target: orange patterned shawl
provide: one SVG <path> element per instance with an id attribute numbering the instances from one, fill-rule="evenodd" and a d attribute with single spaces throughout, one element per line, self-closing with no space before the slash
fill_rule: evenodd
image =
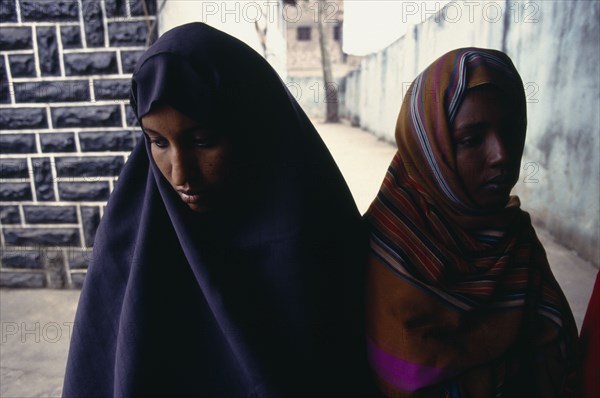
<path id="1" fill-rule="evenodd" d="M 483 397 L 534 396 L 552 397 L 568 395 L 573 388 L 576 329 L 569 306 L 549 267 L 544 249 L 537 238 L 527 213 L 521 210 L 519 199 L 513 196 L 504 209 L 494 213 L 483 212 L 468 199 L 458 177 L 450 128 L 453 119 L 468 88 L 483 84 L 495 84 L 513 99 L 522 113 L 524 135 L 526 122 L 525 99 L 522 81 L 510 59 L 502 52 L 465 47 L 448 53 L 437 60 L 415 79 L 403 102 L 396 128 L 397 153 L 390 166 L 380 191 L 365 216 L 370 226 L 370 248 L 367 309 L 368 345 L 371 364 L 381 390 L 390 397 Z"/>

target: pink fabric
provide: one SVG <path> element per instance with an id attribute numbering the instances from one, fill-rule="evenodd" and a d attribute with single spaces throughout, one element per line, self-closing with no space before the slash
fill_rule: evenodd
<path id="1" fill-rule="evenodd" d="M 369 358 L 373 370 L 386 382 L 396 387 L 406 391 L 414 391 L 423 387 L 434 384 L 454 376 L 455 372 L 449 370 L 421 365 L 402 360 L 382 350 L 375 345 L 370 338 L 367 342 L 368 346 Z"/>

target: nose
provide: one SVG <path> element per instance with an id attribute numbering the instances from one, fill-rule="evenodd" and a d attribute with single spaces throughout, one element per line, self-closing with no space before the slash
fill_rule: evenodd
<path id="1" fill-rule="evenodd" d="M 510 164 L 511 152 L 510 143 L 506 140 L 500 132 L 495 132 L 491 134 L 489 139 L 488 150 L 488 164 L 492 167 L 505 167 L 509 162 Z"/>
<path id="2" fill-rule="evenodd" d="M 185 150 L 180 149 L 176 149 L 172 151 L 171 162 L 171 181 L 172 185 L 176 186 L 181 187 L 185 186 L 190 180 L 192 176 L 192 163 L 189 154 L 187 154 Z"/>

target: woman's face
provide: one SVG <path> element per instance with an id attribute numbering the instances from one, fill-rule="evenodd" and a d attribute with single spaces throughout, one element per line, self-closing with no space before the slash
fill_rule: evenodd
<path id="1" fill-rule="evenodd" d="M 457 113 L 452 129 L 458 173 L 471 200 L 479 207 L 488 210 L 503 208 L 508 201 L 511 190 L 518 180 L 525 135 L 524 129 L 515 106 L 508 101 L 500 90 L 491 86 L 483 86 L 468 91 Z"/>
<path id="2" fill-rule="evenodd" d="M 200 213 L 209 211 L 221 203 L 232 187 L 233 169 L 233 152 L 230 138 L 214 131 L 203 127 L 187 116 L 168 106 L 161 106 L 154 109 L 141 119 L 143 129 L 151 143 L 151 153 L 156 164 L 163 175 L 190 209 Z"/>

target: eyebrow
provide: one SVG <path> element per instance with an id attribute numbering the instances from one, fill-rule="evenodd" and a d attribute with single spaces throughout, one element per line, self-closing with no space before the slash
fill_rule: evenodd
<path id="1" fill-rule="evenodd" d="M 191 132 L 199 130 L 208 130 L 208 128 L 205 128 L 199 125 L 195 125 L 197 126 L 192 126 L 181 131 L 181 134 L 185 134 Z M 142 126 L 143 131 L 153 134 L 154 134 L 162 136 L 164 135 L 157 131 L 150 128 L 147 128 L 142 125 L 141 128 Z"/>
<path id="2" fill-rule="evenodd" d="M 486 126 L 489 123 L 482 121 L 477 121 L 473 122 L 468 122 L 458 126 L 453 130 L 455 131 L 460 131 L 475 128 Z"/>

